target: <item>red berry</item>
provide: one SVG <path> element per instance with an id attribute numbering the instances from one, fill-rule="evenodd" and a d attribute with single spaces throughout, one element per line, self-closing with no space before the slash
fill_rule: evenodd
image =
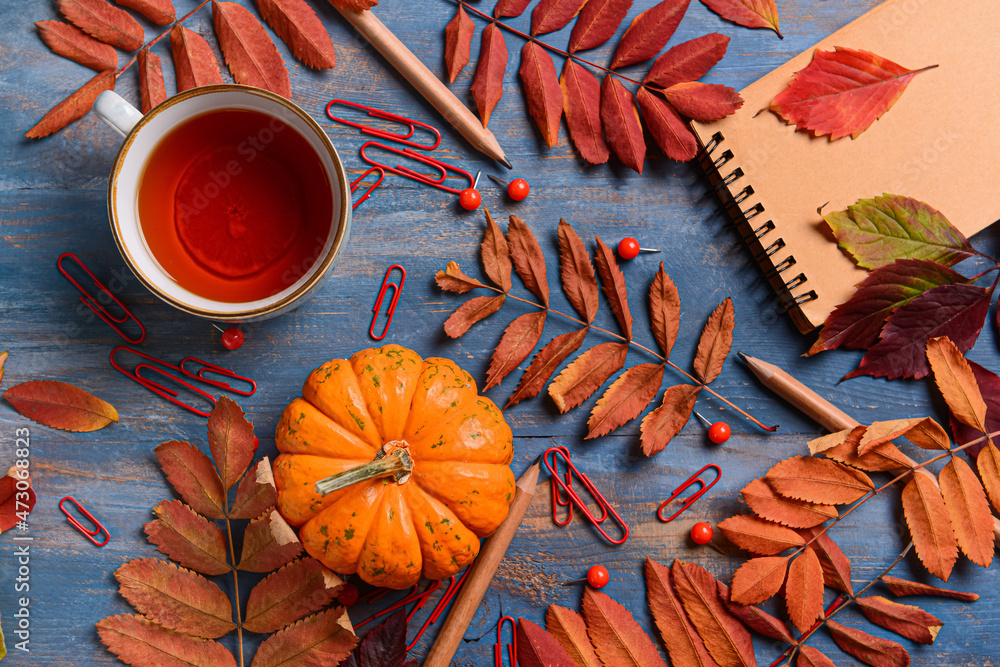
<path id="1" fill-rule="evenodd" d="M 481 200 L 480 193 L 474 188 L 470 187 L 462 191 L 459 196 L 459 202 L 462 208 L 466 210 L 474 210 L 479 207 Z"/>
<path id="2" fill-rule="evenodd" d="M 243 332 L 236 326 L 232 326 L 225 330 L 221 336 L 222 344 L 229 350 L 235 350 L 242 346 L 245 338 Z"/>
<path id="3" fill-rule="evenodd" d="M 716 444 L 720 444 L 726 442 L 729 438 L 731 433 L 728 425 L 724 422 L 719 421 L 712 424 L 708 432 L 708 436 L 711 441 Z"/>
<path id="4" fill-rule="evenodd" d="M 347 582 L 341 590 L 337 597 L 338 603 L 346 607 L 351 606 L 357 602 L 360 594 L 358 588 L 353 584 Z"/>
<path id="5" fill-rule="evenodd" d="M 630 260 L 635 258 L 639 254 L 640 248 L 639 242 L 634 238 L 630 237 L 626 237 L 621 240 L 618 246 L 618 253 L 621 258 L 625 260 Z"/>
<path id="6" fill-rule="evenodd" d="M 707 522 L 699 522 L 694 524 L 690 533 L 692 541 L 700 545 L 708 544 L 712 539 L 713 535 L 713 528 Z"/>
<path id="7" fill-rule="evenodd" d="M 587 581 L 590 586 L 597 589 L 603 588 L 608 583 L 610 578 L 608 570 L 604 566 L 595 565 L 588 570 L 587 577 Z"/>
<path id="8" fill-rule="evenodd" d="M 515 201 L 521 201 L 525 199 L 530 192 L 530 187 L 528 183 L 525 179 L 519 178 L 512 180 L 508 186 L 508 194 L 511 199 Z"/>

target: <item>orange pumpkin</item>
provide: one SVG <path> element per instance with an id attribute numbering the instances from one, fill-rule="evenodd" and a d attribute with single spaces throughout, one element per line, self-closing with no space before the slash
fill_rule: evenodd
<path id="1" fill-rule="evenodd" d="M 478 554 L 481 538 L 490 534 L 505 520 L 516 482 L 509 467 L 513 453 L 512 432 L 493 401 L 479 395 L 472 376 L 444 357 L 423 359 L 413 351 L 397 345 L 359 351 L 349 360 L 335 359 L 309 373 L 302 394 L 285 408 L 275 433 L 279 454 L 273 467 L 280 511 L 287 521 L 297 528 L 306 551 L 336 573 L 356 574 L 372 585 L 401 589 L 412 586 L 423 576 L 434 580 L 448 577 L 473 561 Z M 413 464 L 410 473 L 361 481 L 323 496 L 316 491 L 316 482 L 349 470 L 351 476 L 378 457 L 398 458 L 405 453 Z"/>

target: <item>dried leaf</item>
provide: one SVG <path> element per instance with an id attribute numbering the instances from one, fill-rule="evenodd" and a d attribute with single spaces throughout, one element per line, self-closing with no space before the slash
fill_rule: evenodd
<path id="1" fill-rule="evenodd" d="M 465 334 L 472 325 L 498 311 L 504 303 L 506 295 L 502 294 L 495 296 L 476 297 L 467 301 L 454 311 L 445 323 L 444 330 L 447 335 L 452 338 L 458 338 Z"/>
<path id="2" fill-rule="evenodd" d="M 586 621 L 588 633 L 598 655 L 605 665 L 647 667 L 667 667 L 649 637 L 636 622 L 626 608 L 605 594 L 587 587 L 584 591 L 582 602 L 583 615 Z"/>
<path id="3" fill-rule="evenodd" d="M 853 441 L 855 450 L 861 438 L 867 430 L 867 426 L 861 425 L 855 427 L 846 429 L 825 435 L 810 441 L 807 444 L 810 454 L 822 453 L 841 445 L 849 439 Z"/>
<path id="4" fill-rule="evenodd" d="M 789 558 L 782 556 L 771 556 L 754 558 L 746 562 L 735 572 L 730 593 L 732 601 L 743 605 L 756 604 L 766 600 L 778 593 L 785 581 Z"/>
<path id="5" fill-rule="evenodd" d="M 494 16 L 497 18 L 513 18 L 521 15 L 530 3 L 530 0 L 499 0 L 494 8 Z"/>
<path id="6" fill-rule="evenodd" d="M 941 493 L 930 475 L 914 474 L 902 493 L 902 503 L 905 520 L 910 530 L 918 557 L 930 573 L 946 582 L 958 557 L 958 550 L 955 533 Z"/>
<path id="7" fill-rule="evenodd" d="M 96 625 L 101 640 L 108 650 L 126 663 L 132 665 L 189 665 L 193 667 L 236 667 L 236 662 L 231 653 L 217 642 L 199 638 L 169 630 L 138 615 L 118 615 L 102 619 Z"/>
<path id="8" fill-rule="evenodd" d="M 252 632 L 263 633 L 274 632 L 312 613 L 317 612 L 333 600 L 344 585 L 344 581 L 313 558 L 307 557 L 292 562 L 269 575 L 251 590 L 247 603 L 244 628 Z"/>
<path id="9" fill-rule="evenodd" d="M 595 48 L 603 44 L 612 37 L 630 9 L 633 0 L 589 0 L 581 11 L 578 19 L 571 33 L 568 48 L 568 53 Z"/>
<path id="10" fill-rule="evenodd" d="M 158 445 L 154 451 L 161 468 L 174 489 L 193 510 L 210 518 L 224 518 L 226 495 L 222 482 L 211 461 L 201 450 L 184 441 L 169 441 Z"/>
<path id="11" fill-rule="evenodd" d="M 644 565 L 648 603 L 661 638 L 668 651 L 671 663 L 675 667 L 716 667 L 703 642 L 688 618 L 674 588 L 670 569 L 647 557 Z"/>
<path id="12" fill-rule="evenodd" d="M 989 442 L 979 454 L 976 461 L 978 470 L 985 489 L 994 508 L 1000 511 L 1000 452 L 993 443 Z"/>
<path id="13" fill-rule="evenodd" d="M 733 544 L 754 554 L 771 556 L 778 554 L 784 550 L 803 546 L 805 542 L 801 535 L 793 530 L 764 519 L 748 515 L 738 515 L 728 518 L 719 523 L 718 527 Z"/>
<path id="14" fill-rule="evenodd" d="M 972 468 L 961 458 L 953 456 L 949 462 L 942 470 L 939 476 L 939 482 L 943 498 L 954 528 L 959 546 L 964 554 L 973 562 L 982 567 L 989 567 L 993 559 L 994 547 L 993 516 L 983 487 Z"/>
<path id="15" fill-rule="evenodd" d="M 889 640 L 874 636 L 859 630 L 845 626 L 835 621 L 831 620 L 826 623 L 835 642 L 843 651 L 873 667 L 907 667 L 910 663 L 910 657 L 903 647 L 897 643 Z"/>
<path id="16" fill-rule="evenodd" d="M 831 518 L 837 518 L 839 514 L 835 506 L 786 498 L 776 493 L 765 479 L 755 479 L 742 489 L 742 496 L 752 511 L 760 517 L 795 528 L 807 528 L 819 525 Z"/>
<path id="17" fill-rule="evenodd" d="M 623 367 L 628 350 L 628 344 L 610 342 L 597 345 L 581 354 L 562 371 L 549 387 L 549 394 L 562 414 L 581 404 L 602 386 L 606 380 Z"/>
<path id="18" fill-rule="evenodd" d="M 666 45 L 689 7 L 690 0 L 664 0 L 635 17 L 620 41 L 610 64 L 611 70 L 645 61 L 655 56 Z"/>
<path id="19" fill-rule="evenodd" d="M 972 361 L 966 360 L 970 368 L 987 406 L 986 418 L 985 422 L 987 431 L 991 433 L 1000 430 L 1000 377 Z M 963 445 L 982 438 L 982 432 L 975 428 L 969 427 L 951 415 L 949 421 L 956 444 Z M 977 457 L 987 442 L 983 441 L 968 447 L 965 451 L 969 456 Z"/>
<path id="20" fill-rule="evenodd" d="M 0 480 L 0 533 L 9 531 L 26 519 L 35 506 L 37 498 L 28 469 L 11 465 Z M 2 644 L 2 631 L 0 631 L 0 644 Z M 23 487 L 25 482 L 28 485 L 26 491 Z M 27 500 L 23 500 L 25 494 L 27 494 Z"/>
<path id="21" fill-rule="evenodd" d="M 642 173 L 646 150 L 641 123 L 632 94 L 611 74 L 607 74 L 601 85 L 601 93 L 600 116 L 608 144 L 615 154 L 624 165 L 640 174 Z"/>
<path id="22" fill-rule="evenodd" d="M 785 622 L 765 612 L 758 607 L 751 605 L 742 605 L 731 601 L 731 592 L 728 586 L 721 582 L 717 582 L 719 596 L 726 605 L 727 610 L 752 630 L 767 637 L 790 644 L 794 644 L 795 640 L 792 636 L 791 631 Z"/>
<path id="23" fill-rule="evenodd" d="M 354 654 L 359 657 L 360 667 L 379 667 L 386 665 L 409 667 L 409 664 L 403 665 L 406 655 L 406 638 L 407 614 L 403 608 L 389 616 L 386 620 L 369 631 Z"/>
<path id="24" fill-rule="evenodd" d="M 830 659 L 817 649 L 804 643 L 799 648 L 799 654 L 796 663 L 796 667 L 837 667 Z"/>
<path id="25" fill-rule="evenodd" d="M 559 643 L 576 667 L 602 667 L 602 663 L 598 657 L 588 636 L 586 624 L 582 616 L 575 611 L 551 604 L 546 611 L 546 629 Z"/>
<path id="26" fill-rule="evenodd" d="M 687 564 L 675 559 L 672 568 L 673 584 L 692 623 L 704 641 L 707 650 L 720 667 L 756 667 L 756 663 L 751 636 L 741 622 L 728 611 L 718 592 L 717 582 L 707 570 L 697 564 Z"/>
<path id="27" fill-rule="evenodd" d="M 303 548 L 294 529 L 292 529 L 276 510 L 273 510 L 250 522 L 245 530 L 242 550 L 238 570 L 252 572 L 270 572 L 289 563 L 303 552 Z"/>
<path id="28" fill-rule="evenodd" d="M 152 22 L 158 25 L 168 25 L 176 20 L 176 12 L 171 0 L 115 0 L 116 3 L 123 6 L 137 11 L 142 14 Z"/>
<path id="29" fill-rule="evenodd" d="M 301 620 L 271 636 L 261 643 L 253 659 L 252 667 L 291 667 L 299 665 L 319 665 L 338 664 L 346 658 L 358 642 L 342 607 L 334 607 Z"/>
<path id="30" fill-rule="evenodd" d="M 449 82 L 453 83 L 463 68 L 468 64 L 471 54 L 471 43 L 475 30 L 475 24 L 465 11 L 462 5 L 459 5 L 453 19 L 447 24 L 445 32 L 445 60 L 449 76 Z"/>
<path id="31" fill-rule="evenodd" d="M 642 82 L 666 88 L 678 83 L 698 80 L 720 61 L 725 54 L 730 38 L 715 32 L 676 45 L 657 59 Z"/>
<path id="32" fill-rule="evenodd" d="M 252 461 L 259 442 L 253 432 L 253 424 L 249 422 L 238 404 L 227 396 L 220 396 L 208 419 L 208 439 L 211 453 L 226 490 L 238 481 Z"/>
<path id="33" fill-rule="evenodd" d="M 909 581 L 889 575 L 882 576 L 882 581 L 896 597 L 924 595 L 957 599 L 966 602 L 975 602 L 981 596 L 975 593 L 950 590 L 937 587 L 922 583 Z"/>
<path id="34" fill-rule="evenodd" d="M 222 2 L 212 0 L 212 12 L 215 29 L 224 58 L 235 81 L 241 84 L 262 88 L 291 100 L 291 86 L 288 72 L 281 56 L 267 32 L 249 10 L 235 2 Z"/>
<path id="35" fill-rule="evenodd" d="M 483 391 L 499 385 L 502 380 L 527 358 L 540 339 L 543 332 L 547 311 L 540 311 L 520 316 L 511 322 L 505 330 L 497 347 L 493 353 L 485 384 Z"/>
<path id="36" fill-rule="evenodd" d="M 512 286 L 511 279 L 512 265 L 508 243 L 502 231 L 493 219 L 488 210 L 484 210 L 487 225 L 484 231 L 484 238 L 481 244 L 481 257 L 487 277 L 496 285 L 502 288 L 504 292 L 509 292 Z"/>
<path id="37" fill-rule="evenodd" d="M 862 470 L 874 472 L 883 471 L 891 471 L 911 466 L 913 462 L 894 445 L 890 443 L 879 445 L 863 456 L 858 456 L 857 451 L 858 444 L 867 427 L 860 426 L 851 431 L 850 436 L 840 444 L 822 452 L 826 457 L 839 462 Z"/>
<path id="38" fill-rule="evenodd" d="M 33 127 L 24 135 L 28 138 L 41 138 L 54 133 L 86 115 L 91 109 L 98 96 L 105 91 L 114 89 L 116 78 L 116 70 L 106 70 L 99 73 L 81 87 L 55 106 Z"/>
<path id="39" fill-rule="evenodd" d="M 948 450 L 951 446 L 951 442 L 945 429 L 932 418 L 928 417 L 919 421 L 905 436 L 911 443 L 924 449 L 937 450 Z"/>
<path id="40" fill-rule="evenodd" d="M 91 37 L 75 26 L 56 20 L 35 21 L 41 38 L 48 47 L 55 53 L 94 70 L 100 72 L 107 70 L 116 70 L 118 66 L 118 55 L 113 47 Z"/>
<path id="41" fill-rule="evenodd" d="M 506 409 L 524 400 L 532 398 L 538 394 L 561 363 L 581 346 L 590 328 L 584 328 L 579 330 L 556 336 L 538 352 L 523 375 L 515 391 L 510 398 L 504 408 Z"/>
<path id="42" fill-rule="evenodd" d="M 119 592 L 138 611 L 153 621 L 169 629 L 203 638 L 219 638 L 237 627 L 232 621 L 232 604 L 224 592 L 214 583 L 200 575 L 162 560 L 151 558 L 131 560 L 118 568 L 114 574 L 120 585 Z"/>
<path id="43" fill-rule="evenodd" d="M 602 287 L 617 321 L 627 340 L 631 341 L 633 318 L 630 313 L 628 302 L 627 288 L 624 276 L 618 265 L 613 251 L 605 245 L 600 238 L 596 236 L 597 249 L 595 260 L 598 275 L 601 281 Z"/>
<path id="44" fill-rule="evenodd" d="M 821 533 L 819 528 L 801 530 L 802 535 L 811 542 L 810 546 L 815 552 L 820 562 L 824 577 L 824 581 L 827 586 L 844 592 L 850 595 L 854 594 L 851 576 L 851 567 L 850 562 L 838 545 L 831 539 L 826 531 Z"/>
<path id="45" fill-rule="evenodd" d="M 660 390 L 666 365 L 647 363 L 634 366 L 621 375 L 607 390 L 595 405 L 588 423 L 588 432 L 584 439 L 596 438 L 611 432 L 639 415 L 649 404 Z"/>
<path id="46" fill-rule="evenodd" d="M 588 0 L 541 0 L 533 11 L 531 19 L 531 32 L 532 36 L 558 31 L 567 25 L 573 18 L 579 14 L 581 9 L 586 5 Z"/>
<path id="47" fill-rule="evenodd" d="M 558 142 L 558 132 L 564 104 L 563 95 L 555 65 L 547 50 L 536 42 L 530 41 L 525 43 L 521 53 L 521 62 L 519 73 L 524 89 L 528 110 L 547 145 L 551 148 Z"/>
<path id="48" fill-rule="evenodd" d="M 139 50 L 144 44 L 144 30 L 135 18 L 123 10 L 113 6 L 105 0 L 57 0 L 57 6 L 61 13 L 74 25 L 101 42 L 130 51 Z"/>
<path id="49" fill-rule="evenodd" d="M 774 0 L 702 0 L 708 7 L 723 18 L 745 27 L 754 28 L 765 28 L 773 30 L 781 38 L 778 9 Z"/>
<path id="50" fill-rule="evenodd" d="M 693 364 L 696 375 L 706 384 L 716 379 L 722 371 L 723 365 L 732 345 L 732 341 L 734 325 L 734 310 L 731 298 L 726 298 L 713 312 L 709 317 L 700 337 Z"/>
<path id="51" fill-rule="evenodd" d="M 857 453 L 862 456 L 877 447 L 908 433 L 927 418 L 910 418 L 873 422 L 865 431 L 858 444 Z"/>
<path id="52" fill-rule="evenodd" d="M 701 387 L 693 385 L 682 384 L 669 387 L 666 391 L 661 405 L 644 418 L 641 425 L 641 444 L 645 455 L 650 456 L 663 450 L 673 437 L 677 435 L 690 418 L 697 398 L 701 391 Z"/>
<path id="53" fill-rule="evenodd" d="M 272 470 L 268 457 L 264 457 L 257 465 L 254 471 L 244 476 L 238 485 L 235 499 L 229 513 L 229 517 L 233 519 L 254 519 L 277 504 L 277 492 Z"/>
<path id="54" fill-rule="evenodd" d="M 809 65 L 795 74 L 792 83 L 774 98 L 769 109 L 788 123 L 796 125 L 798 129 L 812 132 L 816 137 L 828 135 L 831 141 L 850 135 L 855 139 L 894 105 L 915 75 L 937 65 L 916 70 L 910 70 L 871 52 L 835 46 L 835 51 L 816 50 Z"/>
<path id="55" fill-rule="evenodd" d="M 458 263 L 451 260 L 447 265 L 445 271 L 438 271 L 435 275 L 435 280 L 439 288 L 443 290 L 460 294 L 465 293 L 473 289 L 487 287 L 483 283 L 469 276 L 462 272 Z"/>
<path id="56" fill-rule="evenodd" d="M 716 84 L 708 84 L 695 81 L 675 83 L 665 90 L 664 94 L 668 101 L 680 114 L 700 122 L 709 122 L 718 120 L 732 114 L 743 105 L 743 100 L 739 93 L 727 86 Z"/>
<path id="57" fill-rule="evenodd" d="M 678 289 L 665 271 L 662 261 L 650 287 L 649 298 L 651 318 L 651 327 L 654 338 L 663 352 L 667 360 L 678 335 L 680 320 L 680 299 Z"/>
<path id="58" fill-rule="evenodd" d="M 598 287 L 590 255 L 583 242 L 572 227 L 564 220 L 560 220 L 558 231 L 560 254 L 560 269 L 563 288 L 569 302 L 588 324 L 593 322 L 599 307 L 599 296 Z"/>
<path id="59" fill-rule="evenodd" d="M 226 543 L 224 535 L 217 525 L 194 512 L 191 508 L 179 501 L 161 501 L 154 509 L 157 518 L 145 524 L 144 529 L 150 541 L 157 546 L 157 550 L 181 565 L 206 575 L 217 575 L 230 572 L 231 569 L 226 559 Z"/>
<path id="60" fill-rule="evenodd" d="M 768 483 L 779 493 L 787 497 L 822 504 L 834 505 L 852 503 L 874 489 L 871 479 L 863 473 L 838 463 L 817 458 L 800 456 L 783 460 L 770 469 L 766 476 Z"/>
<path id="61" fill-rule="evenodd" d="M 289 48 L 295 57 L 308 66 L 317 69 L 330 69 L 336 65 L 336 56 L 334 46 L 324 25 L 310 5 L 303 0 L 256 0 L 262 17 Z"/>
<path id="62" fill-rule="evenodd" d="M 43 380 L 25 382 L 14 386 L 5 391 L 3 396 L 17 412 L 31 420 L 50 427 L 73 432 L 88 432 L 97 430 L 119 420 L 118 413 L 112 405 L 85 391 L 67 383 Z"/>
<path id="63" fill-rule="evenodd" d="M 662 99 L 645 88 L 639 88 L 636 98 L 651 134 L 659 147 L 669 158 L 679 161 L 688 161 L 696 155 L 698 150 L 696 138 L 688 126 L 672 107 Z"/>
<path id="64" fill-rule="evenodd" d="M 492 112 L 503 95 L 503 79 L 508 59 L 508 53 L 502 32 L 495 24 L 491 23 L 484 28 L 481 39 L 481 49 L 479 58 L 470 91 L 476 103 L 484 128 L 488 125 Z M 504 0 L 497 4 L 498 10 Z"/>
<path id="65" fill-rule="evenodd" d="M 943 624 L 939 619 L 916 606 L 906 605 L 892 601 L 880 596 L 873 596 L 856 599 L 862 612 L 869 620 L 878 625 L 916 642 L 929 645 L 933 643 Z"/>
<path id="66" fill-rule="evenodd" d="M 600 112 L 601 86 L 596 77 L 588 70 L 568 57 L 565 62 L 560 80 L 567 126 L 572 142 L 584 159 L 591 164 L 602 164 L 609 159 L 610 151 L 605 141 Z M 590 5 L 597 0 L 591 0 Z"/>
<path id="67" fill-rule="evenodd" d="M 549 291 L 544 254 L 536 239 L 526 224 L 517 215 L 510 215 L 507 238 L 511 257 L 515 270 L 527 289 L 539 298 L 546 307 L 549 305 Z"/>
<path id="68" fill-rule="evenodd" d="M 330 4 L 339 9 L 348 11 L 361 12 L 370 9 L 378 4 L 377 0 L 329 0 Z"/>
<path id="69" fill-rule="evenodd" d="M 141 97 L 141 109 L 144 114 L 167 99 L 161 60 L 157 55 L 150 52 L 148 46 L 142 48 L 138 54 L 138 62 Z"/>
<path id="70" fill-rule="evenodd" d="M 517 624 L 516 634 L 517 644 L 517 664 L 523 667 L 575 667 L 575 663 L 557 639 L 543 628 L 521 617 Z"/>
<path id="71" fill-rule="evenodd" d="M 951 414 L 959 421 L 984 433 L 988 433 L 986 422 L 987 407 L 973 372 L 963 355 L 948 337 L 933 338 L 927 342 L 926 352 L 936 385 L 947 403 Z"/>
<path id="72" fill-rule="evenodd" d="M 177 80 L 177 89 L 179 93 L 199 86 L 222 84 L 223 80 L 218 62 L 211 47 L 203 37 L 177 23 L 170 33 L 170 39 Z"/>
<path id="73" fill-rule="evenodd" d="M 810 546 L 790 563 L 785 591 L 786 605 L 789 617 L 795 627 L 801 632 L 806 632 L 817 618 L 823 614 L 824 575 L 818 556 Z"/>

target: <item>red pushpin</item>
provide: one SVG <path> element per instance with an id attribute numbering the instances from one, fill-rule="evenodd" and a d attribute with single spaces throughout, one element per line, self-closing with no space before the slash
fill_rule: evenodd
<path id="1" fill-rule="evenodd" d="M 224 330 L 213 323 L 213 326 L 222 333 L 221 340 L 223 346 L 232 351 L 241 347 L 245 339 L 244 333 L 240 330 L 238 326 L 232 326 Z"/>
<path id="2" fill-rule="evenodd" d="M 586 581 L 592 587 L 596 589 L 602 588 L 608 584 L 610 579 L 609 571 L 604 566 L 596 565 L 588 569 L 587 577 L 566 582 L 562 585 L 567 586 Z"/>
<path id="3" fill-rule="evenodd" d="M 638 241 L 634 238 L 630 237 L 626 237 L 621 240 L 617 248 L 619 256 L 625 260 L 630 260 L 635 258 L 641 252 L 657 253 L 662 252 L 658 249 L 641 248 Z"/>
<path id="4" fill-rule="evenodd" d="M 347 582 L 343 587 L 337 597 L 338 603 L 345 607 L 349 607 L 355 604 L 358 600 L 360 596 L 359 590 L 356 585 Z"/>
<path id="5" fill-rule="evenodd" d="M 697 522 L 692 527 L 690 535 L 693 542 L 700 545 L 708 544 L 712 539 L 714 531 L 711 525 L 705 522 Z"/>
<path id="6" fill-rule="evenodd" d="M 708 436 L 711 441 L 716 444 L 721 444 L 725 442 L 729 439 L 731 432 L 729 426 L 724 422 L 720 421 L 713 423 L 709 422 L 704 416 L 700 415 L 697 411 L 693 411 L 696 416 L 708 426 Z"/>
<path id="7" fill-rule="evenodd" d="M 477 174 L 472 186 L 462 191 L 459 195 L 459 203 L 462 208 L 469 211 L 474 210 L 480 206 L 481 202 L 481 196 L 477 189 L 478 182 L 481 175 L 481 169 Z"/>
<path id="8" fill-rule="evenodd" d="M 507 193 L 510 198 L 515 201 L 522 201 L 530 194 L 530 187 L 528 183 L 525 179 L 521 178 L 514 179 L 509 183 L 489 174 L 488 177 L 498 184 L 507 186 Z"/>

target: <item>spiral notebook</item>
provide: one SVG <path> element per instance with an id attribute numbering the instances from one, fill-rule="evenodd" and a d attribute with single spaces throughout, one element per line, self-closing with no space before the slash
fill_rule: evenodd
<path id="1" fill-rule="evenodd" d="M 841 210 L 861 199 L 888 193 L 906 195 L 929 203 L 969 237 L 1000 218 L 1000 2 L 996 0 L 888 0 L 743 90 L 744 105 L 734 115 L 713 123 L 691 123 L 702 149 L 699 160 L 782 304 L 803 334 L 822 324 L 835 306 L 847 300 L 867 274 L 839 249 L 817 211 L 821 205 L 824 213 Z M 911 69 L 937 64 L 937 68 L 916 75 L 894 106 L 856 139 L 845 138 L 832 142 L 797 130 L 766 109 L 773 99 L 812 58 L 815 48 L 831 50 L 835 45 L 871 51 Z"/>

